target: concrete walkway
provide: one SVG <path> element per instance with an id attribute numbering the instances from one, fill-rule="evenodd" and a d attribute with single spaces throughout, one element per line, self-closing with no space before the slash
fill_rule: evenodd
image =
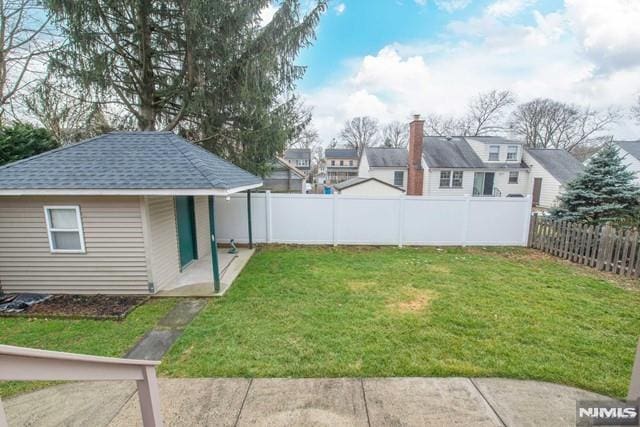
<path id="1" fill-rule="evenodd" d="M 575 400 L 580 399 L 600 400 L 607 397 L 569 387 L 541 382 L 500 379 L 438 378 L 402 378 L 355 379 L 160 379 L 160 390 L 165 426 L 297 426 L 302 425 L 325 426 L 441 426 L 456 425 L 495 426 L 575 426 Z M 141 425 L 135 383 L 70 383 L 19 396 L 4 402 L 10 426 L 124 426 Z"/>

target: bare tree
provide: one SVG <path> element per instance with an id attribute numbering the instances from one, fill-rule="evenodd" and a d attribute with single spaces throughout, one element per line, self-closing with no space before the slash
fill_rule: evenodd
<path id="1" fill-rule="evenodd" d="M 466 113 L 461 117 L 447 117 L 436 115 L 429 116 L 426 121 L 425 126 L 425 132 L 430 135 L 447 136 L 474 136 L 493 135 L 505 131 L 504 121 L 510 107 L 515 104 L 515 97 L 509 90 L 493 90 L 492 91 L 481 93 L 471 99 L 467 106 Z"/>
<path id="2" fill-rule="evenodd" d="M 523 139 L 528 146 L 539 148 L 561 148 L 570 151 L 574 150 L 579 146 L 587 144 L 597 144 L 604 138 L 602 134 L 608 127 L 619 119 L 620 115 L 618 110 L 611 108 L 605 111 L 598 111 L 588 107 L 584 108 L 574 105 L 563 103 L 549 99 L 535 99 L 535 100 L 519 105 L 512 115 L 509 126 L 513 134 Z"/>
<path id="3" fill-rule="evenodd" d="M 44 69 L 42 59 L 52 52 L 54 43 L 52 34 L 48 32 L 49 19 L 45 10 L 40 1 L 34 0 L 0 0 L 0 122 L 3 118 L 4 113 L 14 97 L 18 94 L 33 80 L 30 75 Z"/>
<path id="4" fill-rule="evenodd" d="M 312 127 L 308 127 L 301 131 L 299 135 L 290 142 L 290 148 L 306 148 L 311 149 L 315 147 L 319 142 L 319 135 L 316 129 Z"/>
<path id="5" fill-rule="evenodd" d="M 344 127 L 340 135 L 346 146 L 356 149 L 359 156 L 365 147 L 375 145 L 377 140 L 379 125 L 376 119 L 366 116 L 364 117 L 356 117 L 346 122 Z"/>
<path id="6" fill-rule="evenodd" d="M 383 140 L 383 144 L 385 147 L 398 148 L 403 148 L 407 146 L 408 142 L 408 126 L 405 124 L 398 121 L 392 121 L 383 127 L 382 132 Z"/>

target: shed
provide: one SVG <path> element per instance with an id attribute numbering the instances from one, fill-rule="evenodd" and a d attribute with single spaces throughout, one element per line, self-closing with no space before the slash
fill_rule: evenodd
<path id="1" fill-rule="evenodd" d="M 337 194 L 354 195 L 373 196 L 388 195 L 400 195 L 405 192 L 402 188 L 392 185 L 373 177 L 357 177 L 332 185 Z"/>

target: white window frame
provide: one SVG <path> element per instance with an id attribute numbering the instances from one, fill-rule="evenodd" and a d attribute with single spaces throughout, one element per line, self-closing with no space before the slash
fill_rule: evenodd
<path id="1" fill-rule="evenodd" d="M 488 160 L 491 161 L 499 161 L 500 159 L 500 145 L 490 145 L 489 148 Z M 498 158 L 494 159 L 491 158 L 492 154 L 496 154 Z M 496 152 L 494 153 L 492 153 L 492 148 L 497 148 Z"/>
<path id="2" fill-rule="evenodd" d="M 51 253 L 86 253 L 83 228 L 80 211 L 80 207 L 77 205 L 49 205 L 44 207 L 44 211 L 49 242 L 50 249 Z M 58 209 L 75 210 L 78 229 L 56 229 L 52 228 L 51 223 L 50 211 Z M 81 247 L 80 249 L 58 249 L 54 248 L 53 232 L 79 232 L 79 239 Z"/>
<path id="3" fill-rule="evenodd" d="M 509 173 L 508 180 L 508 184 L 518 184 L 519 182 L 519 171 L 510 171 Z M 512 182 L 511 180 L 512 174 L 515 174 L 515 182 Z"/>
<path id="4" fill-rule="evenodd" d="M 519 149 L 517 145 L 509 145 L 507 149 L 507 154 L 506 161 L 517 161 L 518 157 Z M 513 158 L 509 158 L 511 154 L 513 154 Z M 515 149 L 515 151 L 511 150 Z"/>
<path id="5" fill-rule="evenodd" d="M 439 188 L 451 188 L 451 183 L 452 171 L 450 170 L 442 170 L 440 171 L 439 182 Z M 447 185 L 445 186 L 442 185 L 443 181 L 443 173 L 448 173 L 449 175 L 447 179 Z"/>
<path id="6" fill-rule="evenodd" d="M 464 171 L 458 170 L 453 170 L 451 174 L 451 183 L 450 188 L 453 188 L 458 189 L 463 188 L 464 184 Z M 454 186 L 454 177 L 455 173 L 460 175 L 459 181 L 460 179 L 460 185 L 458 186 Z"/>
<path id="7" fill-rule="evenodd" d="M 404 185 L 404 171 L 394 171 L 394 178 L 393 176 L 394 181 L 394 185 L 399 187 L 403 187 Z M 396 179 L 399 175 L 400 179 L 400 183 L 398 185 L 398 180 Z"/>

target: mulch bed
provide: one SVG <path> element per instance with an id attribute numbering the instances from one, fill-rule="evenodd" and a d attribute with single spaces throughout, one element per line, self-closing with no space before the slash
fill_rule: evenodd
<path id="1" fill-rule="evenodd" d="M 59 318 L 79 318 L 112 319 L 119 320 L 123 319 L 135 308 L 149 299 L 147 296 L 118 296 L 96 295 L 54 295 L 53 297 L 45 301 L 33 305 L 21 312 L 13 313 L 2 313 L 3 316 L 18 317 Z"/>

